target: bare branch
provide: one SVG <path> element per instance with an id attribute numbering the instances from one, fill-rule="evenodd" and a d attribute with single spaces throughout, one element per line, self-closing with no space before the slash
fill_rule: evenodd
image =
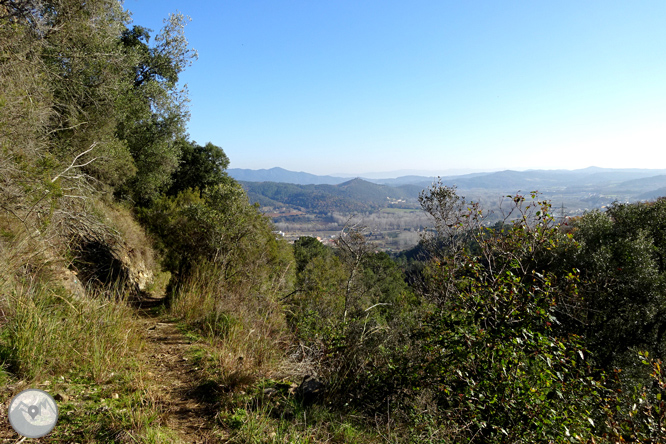
<path id="1" fill-rule="evenodd" d="M 388 306 L 393 305 L 390 303 L 378 303 L 366 309 L 365 308 L 365 312 L 367 312 L 372 309 L 378 306 Z"/>
<path id="2" fill-rule="evenodd" d="M 97 146 L 97 142 L 94 142 L 89 149 L 79 154 L 75 157 L 70 165 L 63 171 L 59 174 L 54 177 L 51 181 L 53 183 L 59 178 L 66 174 L 70 170 L 74 168 L 80 168 L 88 165 L 98 159 L 93 157 L 93 159 L 83 164 L 76 164 L 77 160 L 81 157 L 90 152 Z"/>
<path id="3" fill-rule="evenodd" d="M 78 127 L 86 124 L 90 122 L 82 122 L 75 125 L 65 128 L 57 128 L 50 131 L 46 134 L 52 134 L 56 132 L 63 131 L 65 131 L 77 128 Z"/>

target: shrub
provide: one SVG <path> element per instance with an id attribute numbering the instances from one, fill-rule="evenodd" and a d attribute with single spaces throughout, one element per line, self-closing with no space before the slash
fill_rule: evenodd
<path id="1" fill-rule="evenodd" d="M 548 252 L 572 241 L 561 235 L 549 211 L 549 203 L 536 201 L 534 192 L 531 202 L 521 196 L 511 196 L 511 207 L 499 229 L 484 227 L 484 214 L 476 204 L 466 202 L 451 189 L 438 184 L 422 195 L 422 205 L 435 219 L 436 232 L 423 243 L 429 247 L 430 259 L 425 269 L 422 297 L 432 304 L 411 336 L 411 345 L 398 350 L 379 373 L 376 386 L 392 387 L 392 391 L 384 394 L 399 404 L 411 405 L 412 418 L 422 418 L 426 408 L 429 422 L 447 430 L 446 442 L 568 442 L 573 439 L 584 441 L 592 436 L 595 426 L 592 412 L 600 401 L 601 382 L 594 377 L 582 339 L 558 328 L 558 305 L 576 297 L 579 279 L 576 269 L 558 278 L 541 268 Z"/>
<path id="2" fill-rule="evenodd" d="M 273 235 L 269 220 L 259 212 L 257 208 L 249 204 L 247 196 L 237 182 L 230 181 L 205 190 L 200 194 L 198 190 L 187 190 L 174 197 L 160 197 L 152 207 L 139 210 L 140 218 L 155 238 L 164 258 L 164 265 L 179 279 L 184 280 L 192 270 L 195 264 L 206 261 L 216 264 L 218 272 L 222 273 L 226 282 L 257 289 L 262 285 L 280 287 L 290 284 L 290 265 L 293 259 L 290 249 Z"/>
<path id="3" fill-rule="evenodd" d="M 666 300 L 663 296 L 666 292 L 666 243 L 663 238 L 666 227 L 666 199 L 654 203 L 622 204 L 613 205 L 606 213 L 594 211 L 573 222 L 573 237 L 581 247 L 562 255 L 561 259 L 565 266 L 580 268 L 584 283 L 581 287 L 581 297 L 585 302 L 579 305 L 577 316 L 582 322 L 576 322 L 570 327 L 586 337 L 589 348 L 594 351 L 598 365 L 606 369 L 620 368 L 631 369 L 634 358 L 635 350 L 644 350 L 663 360 L 666 356 Z"/>

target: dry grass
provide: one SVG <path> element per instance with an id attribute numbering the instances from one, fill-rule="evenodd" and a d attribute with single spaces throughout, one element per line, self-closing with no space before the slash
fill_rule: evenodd
<path id="1" fill-rule="evenodd" d="M 162 427 L 159 392 L 141 370 L 145 365 L 145 344 L 136 312 L 126 302 L 126 295 L 112 287 L 73 294 L 63 286 L 62 275 L 66 261 L 38 232 L 31 235 L 15 216 L 0 214 L 0 270 L 0 384 L 4 389 L 0 394 L 0 402 L 4 402 L 26 386 L 43 387 L 52 393 L 61 393 L 72 399 L 58 402 L 62 413 L 58 428 L 51 434 L 54 440 L 73 442 L 175 442 L 170 432 Z M 10 432 L 0 428 L 0 438 Z"/>
<path id="2" fill-rule="evenodd" d="M 229 289 L 216 268 L 211 265 L 201 265 L 173 298 L 169 314 L 179 319 L 201 339 L 191 358 L 200 370 L 204 382 L 217 390 L 218 422 L 233 443 L 372 443 L 387 442 L 376 431 L 373 424 L 365 424 L 353 415 L 347 416 L 322 405 L 302 406 L 293 393 L 281 395 L 277 398 L 264 399 L 263 387 L 279 379 L 281 384 L 290 384 L 292 376 L 298 379 L 301 370 L 289 355 L 289 346 L 294 339 L 287 327 L 283 308 L 275 298 Z"/>
<path id="3" fill-rule="evenodd" d="M 201 265 L 191 276 L 174 297 L 170 309 L 170 314 L 184 322 L 190 328 L 213 341 L 216 345 L 214 355 L 215 364 L 220 374 L 220 383 L 229 387 L 245 384 L 262 377 L 268 376 L 278 368 L 284 357 L 286 346 L 289 341 L 289 335 L 282 308 L 279 303 L 269 296 L 227 289 L 221 273 L 212 265 Z"/>
<path id="4" fill-rule="evenodd" d="M 5 321 L 3 332 L 3 349 L 4 359 L 13 373 L 22 378 L 33 379 L 66 372 L 87 375 L 96 382 L 101 382 L 109 378 L 111 374 L 118 371 L 118 367 L 129 367 L 134 354 L 143 347 L 135 329 L 136 325 L 132 310 L 115 296 L 102 294 L 83 300 L 75 297 L 60 288 L 34 282 L 17 284 L 2 302 Z"/>

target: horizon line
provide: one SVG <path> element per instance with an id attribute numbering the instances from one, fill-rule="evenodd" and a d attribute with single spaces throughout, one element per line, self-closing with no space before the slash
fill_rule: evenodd
<path id="1" fill-rule="evenodd" d="M 589 170 L 633 171 L 666 171 L 666 168 L 649 168 L 627 167 L 623 168 L 613 167 L 600 167 L 592 165 L 586 167 L 566 169 L 568 168 L 508 168 L 486 169 L 460 168 L 450 168 L 437 172 L 433 170 L 409 169 L 385 171 L 378 171 L 359 173 L 344 173 L 340 172 L 336 173 L 320 174 L 303 171 L 291 170 L 280 166 L 276 166 L 268 168 L 252 168 L 230 167 L 226 170 L 241 170 L 258 172 L 261 171 L 280 170 L 297 174 L 306 174 L 320 177 L 343 178 L 395 179 L 408 176 L 418 176 L 430 178 L 445 176 L 460 176 L 469 174 L 502 172 L 511 171 L 521 172 L 536 171 L 567 171 L 571 172 Z"/>

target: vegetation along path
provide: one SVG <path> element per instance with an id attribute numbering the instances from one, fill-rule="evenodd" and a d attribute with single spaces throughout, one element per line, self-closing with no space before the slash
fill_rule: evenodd
<path id="1" fill-rule="evenodd" d="M 198 384 L 197 368 L 188 357 L 194 343 L 178 327 L 176 322 L 158 314 L 163 301 L 156 298 L 147 298 L 140 303 L 139 310 L 145 327 L 148 359 L 153 364 L 147 375 L 150 379 L 154 380 L 161 395 L 161 400 L 165 418 L 165 425 L 182 437 L 183 442 L 192 443 L 202 443 L 219 442 L 219 438 L 213 437 L 211 423 L 215 412 L 210 404 L 206 403 L 196 388 Z"/>

